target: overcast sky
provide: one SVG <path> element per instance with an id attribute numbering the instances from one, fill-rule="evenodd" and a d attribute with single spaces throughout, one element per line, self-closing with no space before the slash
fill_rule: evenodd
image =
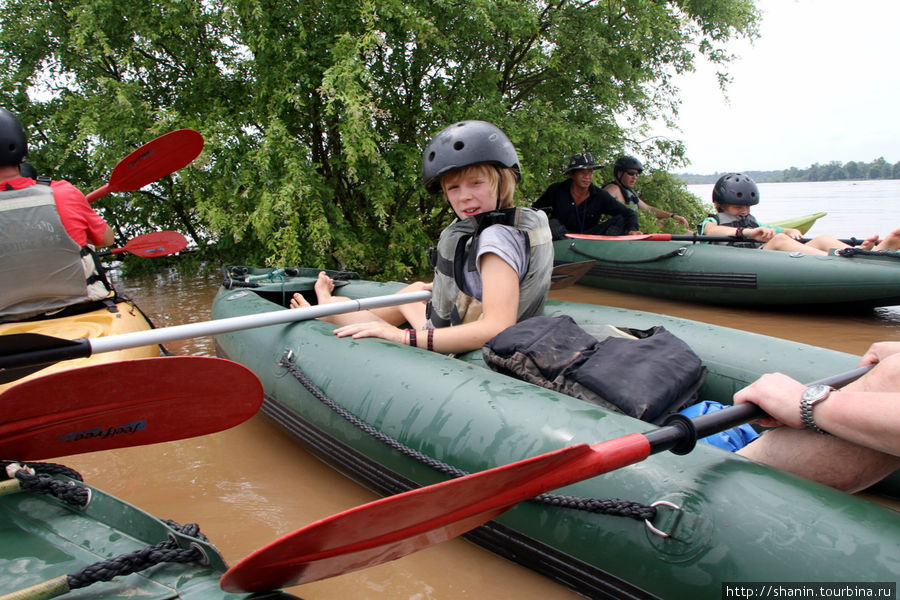
<path id="1" fill-rule="evenodd" d="M 762 13 L 761 36 L 753 45 L 745 42 L 733 44 L 732 50 L 740 56 L 728 69 L 732 77 L 726 100 L 718 89 L 714 70 L 705 64 L 681 81 L 682 105 L 678 119 L 682 132 L 671 134 L 685 141 L 690 164 L 684 171 L 695 173 L 803 168 L 817 162 L 872 160 L 882 155 L 889 163 L 900 161 L 900 0 L 757 0 Z"/>

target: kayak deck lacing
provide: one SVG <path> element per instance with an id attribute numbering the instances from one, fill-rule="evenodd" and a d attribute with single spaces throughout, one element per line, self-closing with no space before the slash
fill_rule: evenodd
<path id="1" fill-rule="evenodd" d="M 896 259 L 900 258 L 900 254 L 896 251 L 882 251 L 866 250 L 854 247 L 839 249 L 834 253 L 842 257 L 865 256 L 872 256 L 892 258 Z"/>
<path id="2" fill-rule="evenodd" d="M 116 577 L 131 574 L 159 564 L 172 562 L 181 563 L 206 561 L 206 556 L 199 546 L 193 545 L 188 548 L 181 548 L 173 537 L 163 542 L 101 561 L 88 566 L 77 572 L 65 575 L 69 589 L 77 589 L 102 581 L 109 581 Z M 207 538 L 200 532 L 198 524 L 188 524 L 183 526 L 171 520 L 163 520 L 169 527 L 179 532 L 206 542 Z"/>
<path id="3" fill-rule="evenodd" d="M 572 253 L 592 259 L 597 261 L 615 264 L 638 264 L 655 262 L 675 257 L 684 255 L 686 251 L 686 247 L 681 247 L 675 250 L 653 257 L 637 260 L 615 260 L 592 255 L 582 251 L 577 248 L 574 241 L 569 248 Z"/>
<path id="4" fill-rule="evenodd" d="M 282 358 L 280 362 L 305 389 L 324 405 L 341 417 L 365 433 L 397 451 L 424 464 L 437 471 L 454 478 L 465 476 L 469 473 L 407 446 L 357 417 L 329 398 L 308 378 L 292 359 L 292 351 L 288 350 Z M 656 515 L 655 507 L 632 501 L 613 498 L 604 499 L 544 493 L 530 500 L 547 505 L 615 516 L 629 517 L 641 521 L 647 520 L 652 521 Z"/>
<path id="5" fill-rule="evenodd" d="M 50 495 L 72 506 L 83 507 L 87 505 L 90 500 L 90 489 L 78 485 L 71 481 L 64 481 L 52 477 L 52 475 L 61 474 L 78 481 L 82 481 L 81 475 L 76 471 L 63 465 L 52 463 L 28 463 L 9 461 L 0 461 L 5 480 L 9 478 L 7 468 L 12 465 L 20 465 L 25 468 L 16 469 L 13 475 L 18 481 L 20 489 L 26 492 Z"/>

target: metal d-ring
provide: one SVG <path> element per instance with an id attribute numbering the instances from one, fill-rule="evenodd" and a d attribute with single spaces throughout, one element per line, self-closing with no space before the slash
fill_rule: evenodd
<path id="1" fill-rule="evenodd" d="M 671 535 L 657 528 L 651 523 L 649 519 L 645 519 L 644 522 L 648 529 L 653 533 L 663 538 L 667 538 Z M 666 506 L 679 511 L 681 507 L 669 501 L 660 500 L 651 504 L 650 507 Z"/>

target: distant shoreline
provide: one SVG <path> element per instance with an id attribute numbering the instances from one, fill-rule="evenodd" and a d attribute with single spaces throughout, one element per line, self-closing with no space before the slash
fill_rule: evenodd
<path id="1" fill-rule="evenodd" d="M 857 180 L 877 180 L 900 179 L 900 162 L 891 164 L 881 157 L 870 162 L 856 161 L 851 161 L 845 164 L 838 161 L 833 161 L 825 165 L 815 164 L 804 169 L 793 167 L 781 170 L 759 171 L 750 170 L 741 171 L 760 183 L 807 182 Z M 677 173 L 676 176 L 689 185 L 715 183 L 725 172 L 718 172 L 711 174 Z"/>

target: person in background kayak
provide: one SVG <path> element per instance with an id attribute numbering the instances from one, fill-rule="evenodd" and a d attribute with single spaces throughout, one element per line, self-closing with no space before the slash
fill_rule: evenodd
<path id="1" fill-rule="evenodd" d="M 671 219 L 690 229 L 690 224 L 686 218 L 676 213 L 663 210 L 652 206 L 640 199 L 634 190 L 638 177 L 643 171 L 641 162 L 633 156 L 622 156 L 615 161 L 613 169 L 614 180 L 603 185 L 602 189 L 606 191 L 618 201 L 634 210 L 648 210 L 659 220 Z"/>
<path id="2" fill-rule="evenodd" d="M 860 366 L 875 365 L 873 369 L 856 381 L 838 390 L 823 386 L 807 386 L 781 373 L 767 374 L 734 395 L 734 404 L 753 402 L 770 416 L 759 421 L 762 426 L 775 427 L 737 452 L 743 456 L 851 493 L 865 489 L 900 468 L 900 342 L 879 342 L 872 345 L 860 361 Z"/>
<path id="3" fill-rule="evenodd" d="M 14 114 L 0 107 L 0 256 L 0 320 L 19 320 L 80 303 L 103 298 L 109 294 L 109 290 L 97 267 L 88 244 L 107 246 L 114 242 L 114 233 L 102 218 L 92 209 L 82 193 L 69 182 L 21 176 L 20 167 L 27 154 L 27 138 L 22 124 Z"/>
<path id="4" fill-rule="evenodd" d="M 741 173 L 728 173 L 719 178 L 714 187 L 712 197 L 717 213 L 709 216 L 700 223 L 698 230 L 701 235 L 737 237 L 735 241 L 721 243 L 730 246 L 824 255 L 829 253 L 829 249 L 842 249 L 850 246 L 831 236 L 821 235 L 805 243 L 801 241 L 803 235 L 799 230 L 767 225 L 759 222 L 750 213 L 750 207 L 759 203 L 760 194 L 757 185 L 749 176 Z M 868 238 L 859 246 L 866 250 L 897 250 L 900 246 L 900 230 L 894 230 L 881 242 L 876 234 Z"/>
<path id="5" fill-rule="evenodd" d="M 514 146 L 500 129 L 488 122 L 471 120 L 456 123 L 440 131 L 428 144 L 423 155 L 422 178 L 425 189 L 432 194 L 443 193 L 457 217 L 441 234 L 436 250 L 430 253 L 435 270 L 433 284 L 415 283 L 403 290 L 433 289 L 429 304 L 417 303 L 329 317 L 324 319 L 340 326 L 335 332 L 338 336 L 375 337 L 439 352 L 457 353 L 478 349 L 503 330 L 519 321 L 542 313 L 551 281 L 553 251 L 551 235 L 546 215 L 542 212 L 514 205 L 514 190 L 521 176 L 519 162 Z M 320 304 L 345 299 L 332 296 L 333 282 L 321 272 L 314 288 Z M 309 305 L 301 295 L 295 294 L 291 303 L 292 309 Z"/>
<path id="6" fill-rule="evenodd" d="M 640 234 L 637 216 L 633 210 L 616 201 L 614 197 L 593 183 L 593 171 L 599 167 L 590 153 L 582 153 L 572 155 L 564 172 L 567 176 L 566 180 L 551 184 L 534 204 L 531 208 L 544 211 L 551 220 L 551 225 L 555 239 L 563 239 L 565 232 L 572 233 L 606 235 Z"/>

